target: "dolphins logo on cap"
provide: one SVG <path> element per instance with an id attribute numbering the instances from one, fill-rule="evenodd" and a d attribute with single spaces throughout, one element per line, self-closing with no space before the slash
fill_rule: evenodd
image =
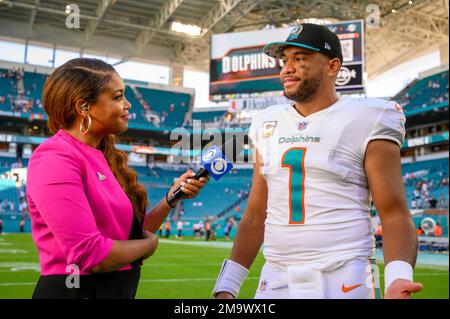
<path id="1" fill-rule="evenodd" d="M 288 40 L 290 40 L 298 38 L 298 37 L 303 30 L 303 25 L 300 24 L 296 26 L 291 32 L 288 38 Z"/>

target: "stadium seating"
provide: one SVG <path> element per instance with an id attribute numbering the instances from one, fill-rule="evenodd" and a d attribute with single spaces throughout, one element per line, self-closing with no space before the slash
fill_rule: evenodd
<path id="1" fill-rule="evenodd" d="M 394 100 L 401 104 L 404 108 L 405 111 L 411 111 L 423 108 L 427 106 L 435 105 L 446 102 L 448 105 L 449 95 L 449 71 L 445 71 L 422 79 L 411 83 L 409 87 L 402 91 L 400 95 L 394 97 Z"/>
<path id="2" fill-rule="evenodd" d="M 13 111 L 15 112 L 30 113 L 40 115 L 44 115 L 45 113 L 42 107 L 41 97 L 46 77 L 46 75 L 32 72 L 24 72 L 23 77 L 23 83 L 24 91 L 22 95 L 20 95 L 27 104 L 13 106 L 14 100 L 19 97 L 18 86 L 18 80 L 14 77 L 6 77 L 9 71 L 5 69 L 0 69 L 0 110 L 9 112 Z"/>
<path id="3" fill-rule="evenodd" d="M 205 112 L 194 112 L 192 115 L 192 120 L 199 120 L 206 123 L 215 122 L 217 121 L 226 114 L 226 111 L 209 111 Z"/>
<path id="4" fill-rule="evenodd" d="M 15 181 L 7 179 L 0 179 L 0 218 L 4 219 L 6 224 L 11 220 L 15 220 L 20 219 L 21 215 L 19 212 L 20 203 L 19 196 L 19 191 L 16 187 Z"/>
<path id="5" fill-rule="evenodd" d="M 31 109 L 31 113 L 44 115 L 45 113 L 43 109 L 41 99 L 42 101 L 42 94 L 47 75 L 45 75 L 38 73 L 25 72 L 24 81 L 25 95 L 33 100 L 33 108 Z"/>
<path id="6" fill-rule="evenodd" d="M 402 166 L 406 195 L 411 209 L 411 204 L 414 197 L 414 192 L 417 187 L 419 192 L 421 191 L 423 182 L 427 184 L 425 188 L 429 191 L 428 197 L 433 197 L 439 201 L 443 195 L 444 196 L 445 202 L 448 203 L 448 192 L 449 188 L 448 184 L 449 172 L 449 158 L 445 158 L 441 159 L 405 164 Z M 421 203 L 422 207 L 417 208 L 426 208 L 427 203 Z M 423 199 L 426 194 L 422 194 L 422 191 L 420 195 Z"/>
<path id="7" fill-rule="evenodd" d="M 146 104 L 143 106 L 148 106 L 148 110 L 157 114 L 161 120 L 161 126 L 168 127 L 179 127 L 183 125 L 185 114 L 189 111 L 190 105 L 190 95 L 188 94 L 152 89 L 138 87 L 137 90 L 141 95 Z"/>
<path id="8" fill-rule="evenodd" d="M 8 97 L 17 93 L 17 89 L 14 86 L 15 80 L 10 78 L 5 77 L 7 76 L 8 70 L 0 68 L 0 111 L 11 111 L 10 100 Z"/>
<path id="9" fill-rule="evenodd" d="M 16 161 L 16 159 L 12 157 L 2 157 L 4 156 L 0 157 L 0 174 L 2 174 L 5 172 L 10 170 L 12 166 Z"/>
<path id="10" fill-rule="evenodd" d="M 189 110 L 191 102 L 191 97 L 189 94 L 139 87 L 139 88 L 127 84 L 125 95 L 132 105 L 130 112 L 130 128 L 146 129 L 163 128 L 170 128 L 182 126 L 186 114 Z M 6 77 L 9 71 L 6 69 L 0 69 L 0 111 L 16 111 L 29 114 L 34 114 L 38 116 L 45 116 L 45 112 L 42 106 L 42 93 L 47 75 L 34 72 L 25 72 L 23 78 L 24 90 L 23 99 L 30 103 L 25 107 L 13 108 L 11 97 L 17 98 L 18 94 L 17 85 L 18 80 L 13 77 Z"/>
<path id="11" fill-rule="evenodd" d="M 197 198 L 184 202 L 183 208 L 184 212 L 182 219 L 188 221 L 192 221 L 202 219 L 206 216 L 216 216 L 231 206 L 243 196 L 243 192 L 249 190 L 251 178 L 251 170 L 234 170 L 217 182 L 212 180 L 208 186 L 204 188 Z M 151 169 L 147 167 L 133 167 L 138 173 L 140 183 L 144 184 L 148 190 L 148 197 L 151 206 L 157 204 L 163 197 L 176 178 L 177 178 L 185 171 L 171 171 L 158 168 Z"/>

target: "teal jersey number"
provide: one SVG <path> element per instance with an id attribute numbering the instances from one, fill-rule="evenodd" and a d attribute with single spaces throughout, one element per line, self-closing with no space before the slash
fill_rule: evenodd
<path id="1" fill-rule="evenodd" d="M 282 167 L 290 168 L 289 189 L 289 197 L 290 215 L 289 224 L 304 224 L 305 220 L 305 171 L 304 167 L 305 163 L 306 148 L 291 148 L 284 153 L 282 160 Z"/>

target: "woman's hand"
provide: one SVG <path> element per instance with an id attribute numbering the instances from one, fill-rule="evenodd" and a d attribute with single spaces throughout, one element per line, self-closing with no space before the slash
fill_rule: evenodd
<path id="1" fill-rule="evenodd" d="M 142 258 L 143 261 L 153 255 L 158 245 L 159 239 L 157 235 L 148 231 L 143 231 L 143 238 L 148 241 L 148 252 Z"/>
<path id="2" fill-rule="evenodd" d="M 169 197 L 173 195 L 174 191 L 181 186 L 182 188 L 182 192 L 184 193 L 183 198 L 191 199 L 196 197 L 199 193 L 202 188 L 209 182 L 209 179 L 205 177 L 202 177 L 198 180 L 194 179 L 195 173 L 191 169 L 179 177 L 172 187 L 169 192 Z"/>

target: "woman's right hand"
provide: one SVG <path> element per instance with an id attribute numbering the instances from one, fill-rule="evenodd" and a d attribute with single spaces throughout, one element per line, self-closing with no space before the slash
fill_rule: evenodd
<path id="1" fill-rule="evenodd" d="M 153 233 L 152 233 L 148 231 L 143 231 L 143 238 L 148 241 L 148 244 L 149 250 L 142 258 L 143 261 L 153 255 L 158 245 L 159 237 Z"/>

